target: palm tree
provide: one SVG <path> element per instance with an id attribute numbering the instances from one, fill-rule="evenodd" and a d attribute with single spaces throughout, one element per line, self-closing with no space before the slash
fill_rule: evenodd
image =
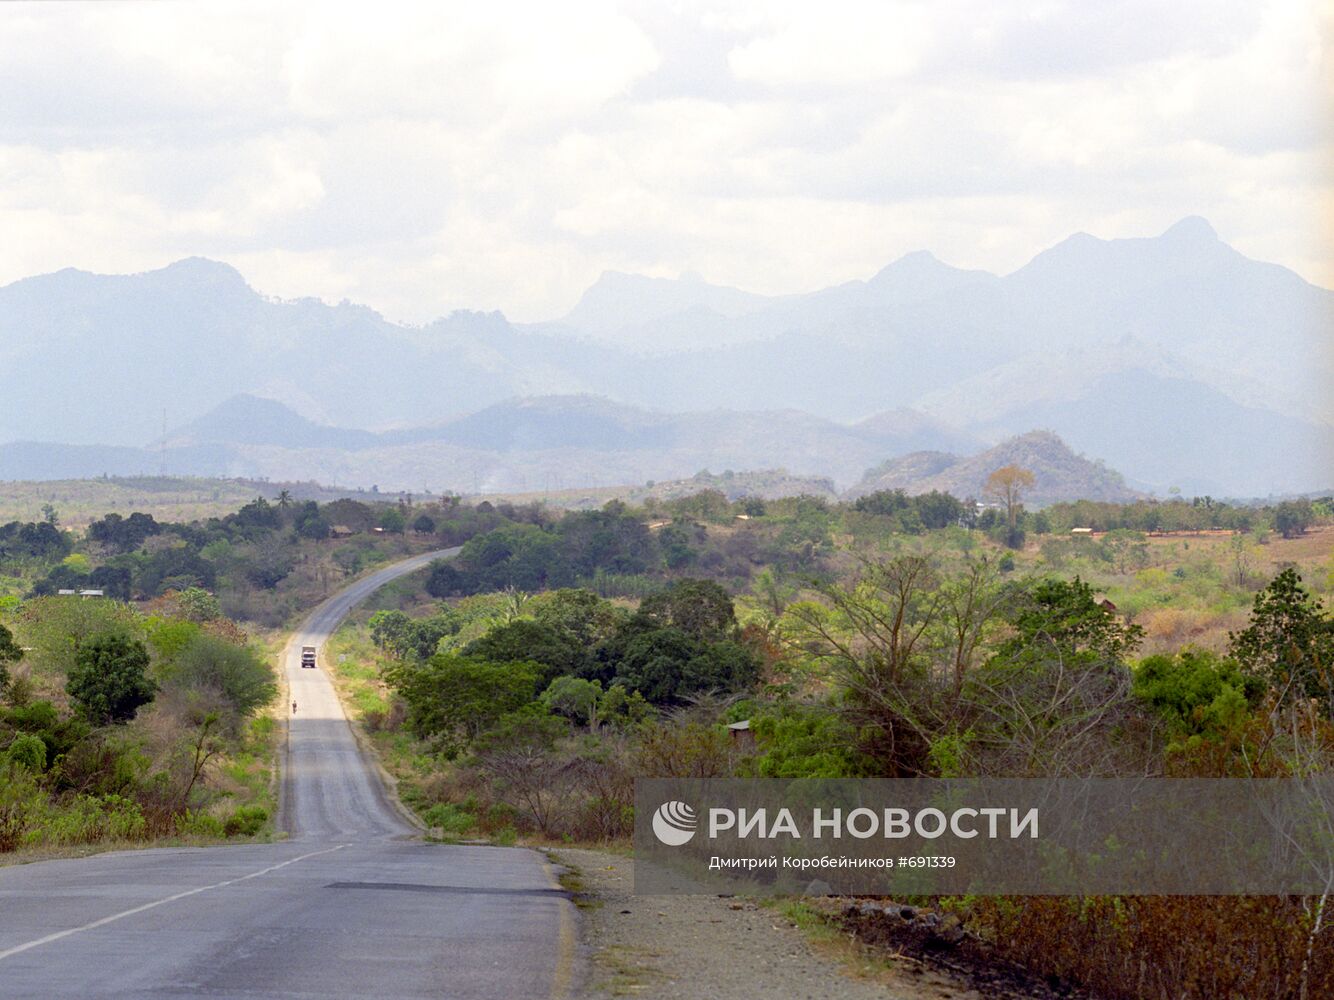
<path id="1" fill-rule="evenodd" d="M 287 489 L 282 489 L 277 497 L 277 503 L 280 508 L 285 510 L 293 504 L 293 497 Z"/>

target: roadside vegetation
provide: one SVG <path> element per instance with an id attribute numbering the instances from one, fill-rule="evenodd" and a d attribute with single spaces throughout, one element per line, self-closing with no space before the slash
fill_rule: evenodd
<path id="1" fill-rule="evenodd" d="M 1154 504 L 1064 504 L 1036 512 L 889 493 L 844 506 L 810 498 L 730 503 L 715 493 L 640 509 L 613 502 L 599 511 L 555 515 L 536 509 L 467 542 L 460 556 L 352 620 L 335 639 L 336 664 L 364 725 L 398 779 L 403 797 L 441 837 L 617 845 L 631 833 L 633 780 L 641 776 L 773 777 L 1122 775 L 1273 776 L 1322 772 L 1331 766 L 1334 629 L 1328 605 L 1334 549 L 1327 502 L 1239 509 L 1208 500 Z M 1008 899 L 913 900 L 949 911 L 1000 958 L 1022 962 L 1038 975 L 1117 997 L 1314 996 L 1334 986 L 1334 943 L 1324 899 Z"/>
<path id="2" fill-rule="evenodd" d="M 41 520 L 0 524 L 0 856 L 41 856 L 109 844 L 269 835 L 276 805 L 278 719 L 274 665 L 281 640 L 275 631 L 362 572 L 395 557 L 441 545 L 434 520 L 416 511 L 414 532 L 400 503 L 297 502 L 281 492 L 274 504 L 258 498 L 225 516 L 187 523 L 163 521 L 143 512 L 98 516 L 77 532 L 61 527 L 59 510 L 48 506 Z M 441 528 L 464 538 L 503 519 L 439 506 Z"/>
<path id="3" fill-rule="evenodd" d="M 399 784 L 400 795 L 441 838 L 623 845 L 631 830 L 635 777 L 809 776 L 1282 775 L 1322 772 L 1331 767 L 1334 549 L 1330 500 L 1242 508 L 1204 498 L 1160 503 L 1060 504 L 1030 513 L 1022 506 L 1023 476 L 1014 474 L 992 502 L 881 491 L 844 505 L 816 497 L 729 500 L 718 491 L 570 513 L 508 504 L 253 501 L 229 516 L 181 525 L 138 514 L 97 518 L 81 533 L 62 531 L 57 515 L 0 527 L 6 681 L 0 733 L 6 817 L 21 816 L 17 844 L 115 837 L 241 832 L 265 784 L 272 680 L 248 632 L 280 626 L 379 561 L 455 544 L 461 555 L 379 591 L 334 637 L 327 658 L 348 704 Z M 1118 997 L 1315 996 L 1334 988 L 1334 947 L 1325 900 L 1010 899 L 929 899 L 995 950 L 1044 976 Z M 103 589 L 86 600 L 59 590 Z"/>
<path id="4" fill-rule="evenodd" d="M 61 851 L 105 843 L 253 836 L 265 830 L 274 808 L 272 742 L 277 723 L 263 711 L 276 692 L 271 668 L 243 630 L 222 616 L 211 596 L 200 590 L 169 593 L 141 609 L 117 602 L 54 596 L 35 597 L 11 611 L 0 631 L 0 750 L 0 853 Z"/>

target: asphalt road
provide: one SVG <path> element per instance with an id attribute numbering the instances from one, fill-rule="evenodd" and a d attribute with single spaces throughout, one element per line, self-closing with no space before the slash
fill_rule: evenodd
<path id="1" fill-rule="evenodd" d="M 362 758 L 324 668 L 302 670 L 298 661 L 301 644 L 321 645 L 349 610 L 380 585 L 458 550 L 444 550 L 397 563 L 351 586 L 310 614 L 284 652 L 284 666 L 298 710 L 291 720 L 281 820 L 292 836 L 275 844 L 121 852 L 0 869 L 0 998 L 202 997 L 289 998 L 545 998 L 571 995 L 575 977 L 572 908 L 541 854 L 521 849 L 426 844 L 386 795 L 374 767 Z"/>

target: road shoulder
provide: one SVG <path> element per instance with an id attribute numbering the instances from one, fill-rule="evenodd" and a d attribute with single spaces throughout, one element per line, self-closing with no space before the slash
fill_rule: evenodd
<path id="1" fill-rule="evenodd" d="M 978 996 L 918 967 L 902 968 L 822 925 L 810 926 L 793 904 L 764 905 L 752 900 L 711 896 L 633 896 L 633 860 L 626 856 L 595 850 L 560 848 L 549 851 L 553 861 L 571 871 L 565 880 L 579 904 L 588 978 L 586 996 L 598 999 L 627 996 L 685 1000 L 706 996 L 719 1000 L 825 998 L 844 1000 L 964 1000 Z"/>

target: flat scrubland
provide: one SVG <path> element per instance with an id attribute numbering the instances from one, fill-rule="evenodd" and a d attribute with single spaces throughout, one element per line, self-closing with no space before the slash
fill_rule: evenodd
<path id="1" fill-rule="evenodd" d="M 109 513 L 142 512 L 163 521 L 187 522 L 228 515 L 259 496 L 274 501 L 283 491 L 300 500 L 329 501 L 343 497 L 392 502 L 399 494 L 378 495 L 368 491 L 330 487 L 308 482 L 274 482 L 244 479 L 160 476 L 141 476 L 82 480 L 16 481 L 0 482 L 0 521 L 39 521 L 47 504 L 56 509 L 63 525 L 79 529 Z"/>

